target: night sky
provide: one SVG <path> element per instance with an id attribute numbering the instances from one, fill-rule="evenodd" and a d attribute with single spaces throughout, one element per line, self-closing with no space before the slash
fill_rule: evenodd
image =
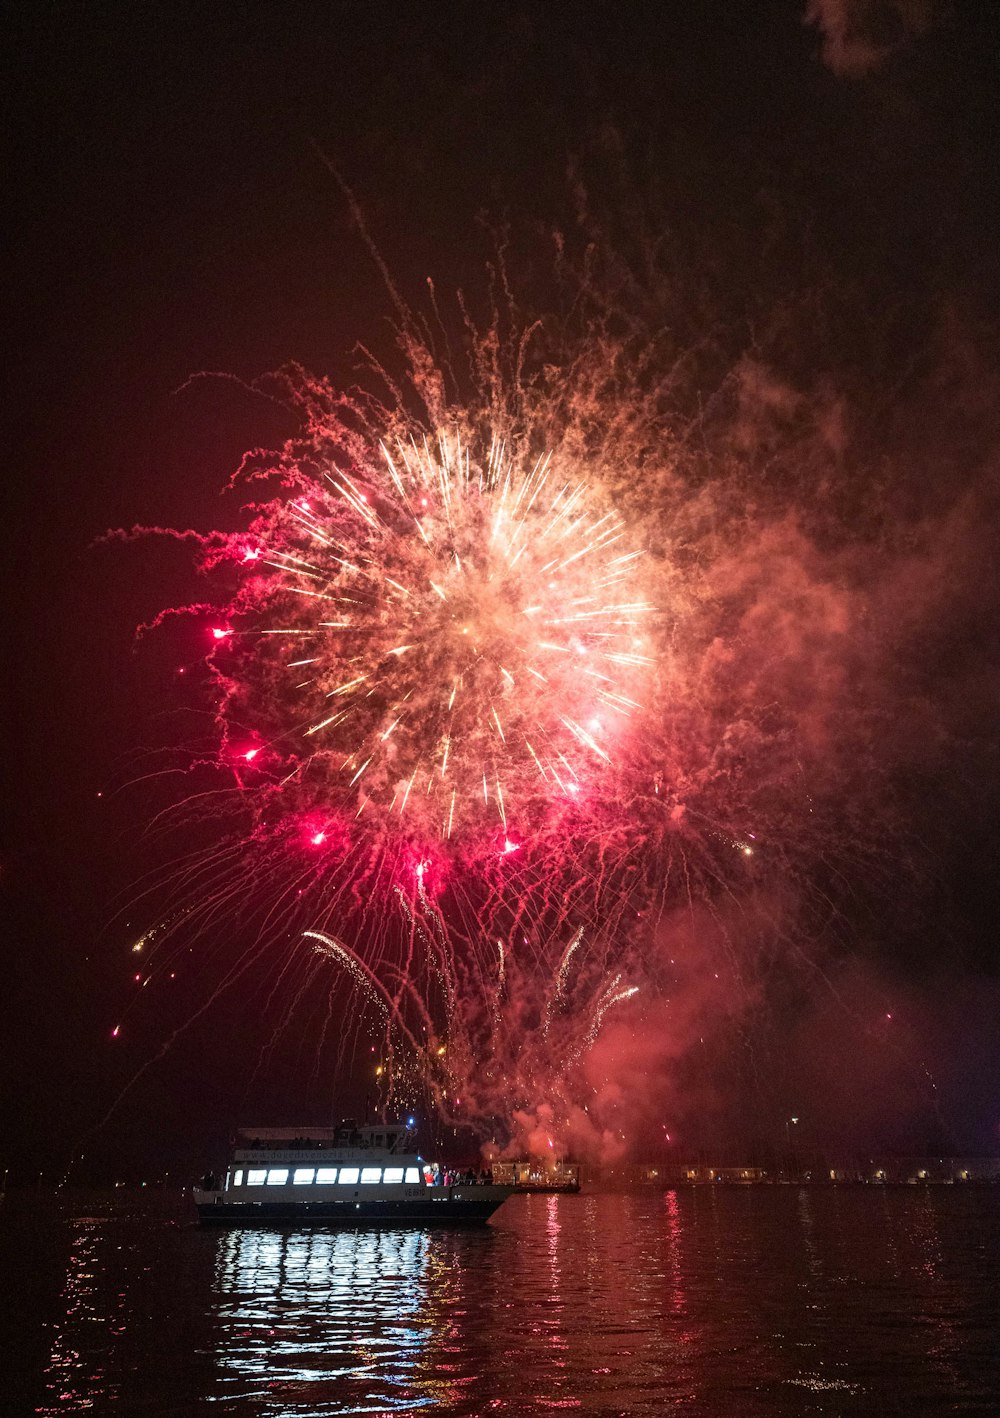
<path id="1" fill-rule="evenodd" d="M 356 374 L 356 344 L 384 341 L 392 302 L 324 154 L 356 195 L 370 233 L 406 300 L 420 302 L 429 276 L 440 291 L 476 288 L 504 221 L 529 253 L 535 233 L 574 227 L 582 182 L 612 241 L 627 244 L 633 211 L 665 227 L 678 269 L 707 291 L 735 352 L 783 305 L 818 283 L 837 290 L 838 319 L 817 323 L 813 368 L 798 341 L 785 368 L 815 386 L 824 374 L 854 390 L 866 456 L 877 470 L 882 442 L 921 468 L 908 489 L 928 518 L 973 495 L 979 536 L 948 564 L 954 582 L 926 675 L 940 736 L 897 795 L 907 817 L 901 897 L 845 987 L 850 1012 L 900 1000 L 906 1068 L 938 1078 L 941 1107 L 893 1121 L 890 1095 L 880 1118 L 887 1143 L 982 1152 L 1000 1145 L 996 735 L 999 593 L 994 556 L 1000 390 L 996 358 L 1000 20 L 993 6 L 818 0 L 807 24 L 804 2 L 688 5 L 75 4 L 41 1 L 7 13 L 8 335 L 4 814 L 0 867 L 3 1001 L 0 1162 L 20 1178 L 59 1175 L 73 1151 L 87 1151 L 79 1176 L 108 1177 L 189 1165 L 227 1133 L 247 1103 L 277 1122 L 296 1112 L 299 1055 L 287 1039 L 261 1064 L 260 995 L 246 982 L 197 1017 L 205 978 L 194 961 L 136 1013 L 128 1038 L 109 1038 L 130 1000 L 130 943 L 150 918 L 125 906 L 158 852 L 141 827 L 171 796 L 169 783 L 118 791 L 171 734 L 183 648 L 176 634 L 135 643 L 136 626 L 198 591 L 184 551 L 160 545 L 96 544 L 106 529 L 137 524 L 210 527 L 220 515 L 219 491 L 245 449 L 292 433 L 288 415 L 224 381 L 187 381 L 201 370 L 252 379 L 292 358 L 345 384 Z M 797 1001 L 783 1020 L 790 1059 L 808 1058 L 813 1044 L 836 1069 L 846 1047 L 828 1013 Z M 522 279 L 544 298 L 545 275 L 525 256 Z M 130 1079 L 148 1063 L 107 1124 L 91 1134 Z M 804 1070 L 802 1086 L 822 1109 L 823 1081 Z"/>

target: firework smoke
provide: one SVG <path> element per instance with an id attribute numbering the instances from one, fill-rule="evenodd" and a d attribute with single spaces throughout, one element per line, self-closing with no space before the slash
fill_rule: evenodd
<path id="1" fill-rule="evenodd" d="M 381 1037 L 383 1103 L 430 1094 L 440 1116 L 517 1145 L 620 1147 L 624 1103 L 614 1082 L 609 1027 L 645 1035 L 658 1059 L 676 1059 L 707 1022 L 764 1000 L 775 962 L 817 957 L 843 924 L 845 903 L 878 891 L 892 860 L 891 736 L 905 702 L 887 691 L 896 663 L 892 629 L 914 557 L 897 557 L 887 531 L 890 492 L 844 469 L 845 411 L 833 396 L 809 398 L 759 357 L 712 355 L 678 347 L 659 287 L 609 299 L 621 271 L 573 265 L 556 245 L 563 312 L 539 320 L 516 306 L 502 263 L 495 278 L 502 297 L 479 329 L 470 315 L 449 335 L 433 294 L 426 324 L 398 301 L 397 351 L 348 392 L 291 365 L 256 386 L 291 409 L 301 430 L 278 451 L 248 454 L 234 481 L 254 498 L 236 530 L 199 535 L 200 566 L 215 593 L 186 608 L 206 650 L 215 785 L 179 808 L 180 821 L 208 813 L 221 823 L 216 847 L 175 870 L 166 894 L 189 936 L 219 929 L 250 943 L 228 979 L 276 953 L 286 993 L 302 1002 L 333 975 L 357 991 L 356 1038 Z M 691 396 L 711 376 L 711 398 Z"/>

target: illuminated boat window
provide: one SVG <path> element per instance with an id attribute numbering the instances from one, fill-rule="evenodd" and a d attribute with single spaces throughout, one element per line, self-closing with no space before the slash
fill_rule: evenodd
<path id="1" fill-rule="evenodd" d="M 267 1174 L 267 1185 L 283 1185 L 287 1183 L 289 1172 L 287 1168 L 271 1168 Z"/>
<path id="2" fill-rule="evenodd" d="M 302 1185 L 313 1184 L 315 1173 L 315 1168 L 295 1168 L 293 1175 L 293 1184 L 298 1185 Z"/>
<path id="3" fill-rule="evenodd" d="M 240 1169 L 235 1172 L 233 1179 L 233 1187 L 240 1187 L 243 1182 L 243 1170 Z"/>
<path id="4" fill-rule="evenodd" d="M 415 1184 L 419 1184 L 421 1179 L 419 1169 L 415 1167 L 407 1167 L 405 1171 L 405 1179 L 406 1183 Z"/>
<path id="5" fill-rule="evenodd" d="M 337 1168 L 333 1167 L 321 1167 L 317 1169 L 316 1182 L 321 1185 L 334 1183 L 337 1179 Z"/>
<path id="6" fill-rule="evenodd" d="M 247 1185 L 252 1186 L 259 1186 L 264 1184 L 266 1177 L 266 1169 L 249 1169 L 247 1176 Z"/>
<path id="7" fill-rule="evenodd" d="M 403 1167 L 388 1167 L 384 1169 L 384 1175 L 383 1179 L 386 1184 L 395 1184 L 402 1183 L 403 1179 Z"/>
<path id="8" fill-rule="evenodd" d="M 358 1168 L 354 1167 L 344 1167 L 340 1169 L 338 1180 L 339 1184 L 357 1184 L 359 1175 Z"/>
<path id="9" fill-rule="evenodd" d="M 361 1184 L 376 1184 L 380 1182 L 382 1173 L 381 1167 L 364 1167 L 361 1172 Z"/>

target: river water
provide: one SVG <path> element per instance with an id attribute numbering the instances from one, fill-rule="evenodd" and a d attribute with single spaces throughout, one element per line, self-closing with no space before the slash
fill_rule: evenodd
<path id="1" fill-rule="evenodd" d="M 3 1334 L 0 1411 L 13 1414 L 236 1414 L 251 1418 L 355 1414 L 540 1414 L 569 1409 L 587 1414 L 801 1415 L 1000 1414 L 1000 1188 L 705 1188 L 652 1193 L 513 1197 L 484 1229 L 346 1232 L 200 1230 L 183 1198 L 160 1192 L 49 1195 L 12 1192 L 0 1208 Z"/>

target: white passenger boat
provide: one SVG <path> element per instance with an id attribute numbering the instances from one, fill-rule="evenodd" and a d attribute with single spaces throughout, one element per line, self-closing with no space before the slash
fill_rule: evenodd
<path id="1" fill-rule="evenodd" d="M 348 1120 L 331 1129 L 261 1129 L 240 1131 L 230 1165 L 223 1178 L 208 1172 L 193 1193 L 201 1223 L 231 1226 L 266 1226 L 288 1223 L 323 1226 L 420 1225 L 486 1222 L 514 1190 L 512 1186 L 495 1184 L 489 1172 L 454 1173 L 408 1149 L 412 1134 L 401 1124 L 356 1125 Z"/>

